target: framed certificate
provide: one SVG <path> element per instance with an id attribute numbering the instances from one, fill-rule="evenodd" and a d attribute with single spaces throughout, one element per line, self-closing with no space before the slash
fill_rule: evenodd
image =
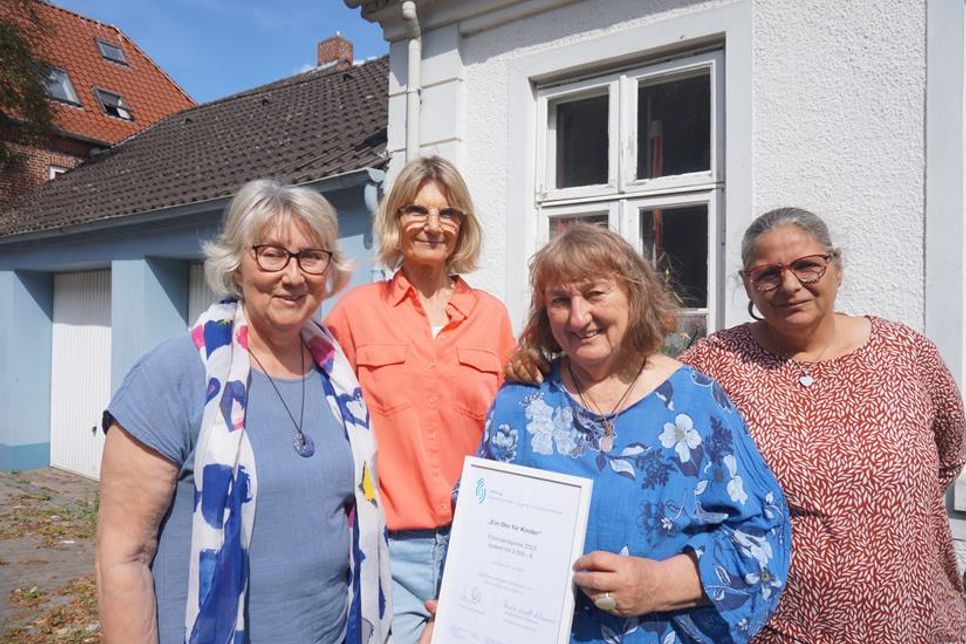
<path id="1" fill-rule="evenodd" d="M 569 641 L 574 605 L 571 564 L 582 554 L 592 489 L 591 479 L 467 456 L 464 465 L 444 573 L 432 644 L 484 643 L 491 644 L 539 644 Z"/>

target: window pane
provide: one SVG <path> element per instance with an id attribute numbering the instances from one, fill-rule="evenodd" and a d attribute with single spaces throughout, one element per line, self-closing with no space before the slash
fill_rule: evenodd
<path id="1" fill-rule="evenodd" d="M 676 295 L 684 308 L 703 308 L 707 306 L 708 246 L 708 226 L 707 205 L 641 210 L 641 226 L 643 255 L 650 260 Z"/>
<path id="2" fill-rule="evenodd" d="M 568 228 L 570 224 L 579 221 L 591 224 L 599 225 L 605 228 L 608 226 L 608 217 L 607 213 L 597 213 L 595 214 L 584 214 L 553 217 L 549 219 L 549 235 L 551 239 Z"/>
<path id="3" fill-rule="evenodd" d="M 49 96 L 56 99 L 73 103 L 79 103 L 78 98 L 66 72 L 58 69 L 52 69 L 48 81 L 47 91 Z"/>
<path id="4" fill-rule="evenodd" d="M 95 93 L 105 112 L 112 116 L 126 120 L 133 120 L 133 116 L 128 105 L 123 100 L 121 96 L 101 89 L 95 89 Z"/>
<path id="5" fill-rule="evenodd" d="M 119 46 L 114 45 L 101 41 L 97 41 L 97 45 L 103 57 L 120 63 L 126 63 L 123 52 Z"/>
<path id="6" fill-rule="evenodd" d="M 666 337 L 662 352 L 666 355 L 674 357 L 685 351 L 701 338 L 707 335 L 707 314 L 703 311 L 684 312 L 681 317 L 679 332 Z"/>
<path id="7" fill-rule="evenodd" d="M 556 188 L 562 188 L 606 183 L 608 178 L 608 94 L 551 104 L 551 109 L 556 121 Z"/>
<path id="8" fill-rule="evenodd" d="M 642 179 L 710 170 L 711 137 L 710 72 L 706 70 L 699 75 L 686 78 L 649 80 L 640 82 L 638 93 L 638 151 L 637 178 Z"/>

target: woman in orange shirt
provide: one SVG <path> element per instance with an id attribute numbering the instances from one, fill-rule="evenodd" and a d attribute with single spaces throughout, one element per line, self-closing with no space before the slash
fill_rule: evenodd
<path id="1" fill-rule="evenodd" d="M 515 345 L 506 308 L 493 296 L 469 286 L 458 274 L 475 270 L 481 244 L 481 232 L 465 182 L 452 163 L 436 156 L 413 160 L 404 167 L 380 207 L 375 222 L 382 264 L 399 269 L 391 279 L 359 287 L 346 294 L 325 320 L 354 368 L 369 408 L 379 447 L 379 478 L 386 511 L 393 582 L 393 634 L 395 642 L 415 642 L 428 615 L 423 602 L 437 595 L 441 559 L 452 519 L 451 492 L 460 473 L 464 456 L 476 452 L 482 433 L 484 417 L 502 381 L 502 367 Z"/>

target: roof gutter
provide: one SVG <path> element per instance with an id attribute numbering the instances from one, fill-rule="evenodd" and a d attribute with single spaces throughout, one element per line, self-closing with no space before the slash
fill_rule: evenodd
<path id="1" fill-rule="evenodd" d="M 408 48 L 406 101 L 407 107 L 406 138 L 406 161 L 411 161 L 418 156 L 420 136 L 419 128 L 420 122 L 421 68 L 422 49 L 420 24 L 415 0 L 403 0 L 402 5 L 402 17 L 408 28 L 409 36 Z"/>
<path id="2" fill-rule="evenodd" d="M 235 195 L 230 194 L 219 197 L 135 214 L 115 216 L 75 225 L 14 234 L 0 237 L 0 247 L 7 245 L 67 237 L 72 235 L 139 225 L 148 223 L 155 224 L 175 222 L 209 212 L 223 209 Z M 297 184 L 323 193 L 356 186 L 382 183 L 386 172 L 382 170 L 369 167 L 366 167 Z M 364 200 L 368 196 L 364 192 Z"/>

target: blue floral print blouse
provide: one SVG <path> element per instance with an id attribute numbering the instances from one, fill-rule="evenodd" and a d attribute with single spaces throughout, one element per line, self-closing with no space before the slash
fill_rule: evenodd
<path id="1" fill-rule="evenodd" d="M 709 605 L 683 610 L 621 618 L 598 609 L 578 590 L 571 642 L 623 642 L 745 642 L 763 626 L 776 607 L 789 569 L 791 538 L 787 504 L 776 480 L 752 442 L 741 417 L 717 382 L 688 366 L 679 367 L 660 387 L 612 419 L 615 435 L 611 451 L 601 451 L 604 428 L 598 415 L 580 406 L 564 391 L 556 361 L 546 381 L 538 387 L 509 383 L 500 390 L 487 418 L 480 456 L 594 479 L 594 484 L 584 552 L 599 550 L 660 560 L 693 550 Z"/>

